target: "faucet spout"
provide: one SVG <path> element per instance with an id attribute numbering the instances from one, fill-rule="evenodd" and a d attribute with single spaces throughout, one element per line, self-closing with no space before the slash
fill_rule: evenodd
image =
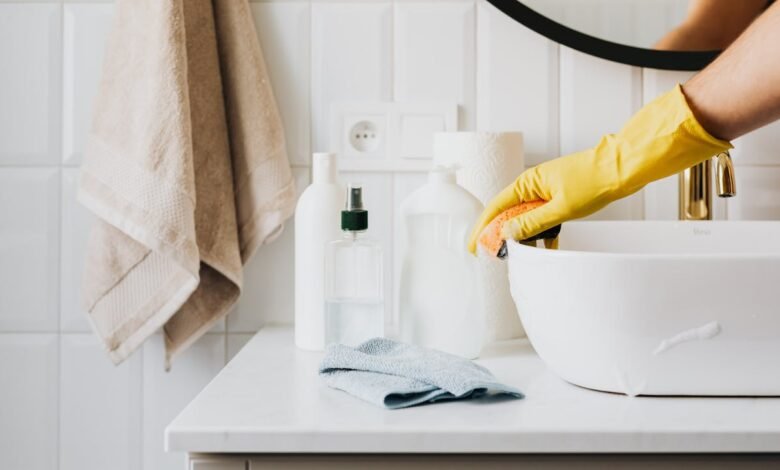
<path id="1" fill-rule="evenodd" d="M 711 164 L 709 160 L 698 164 L 680 173 L 679 188 L 679 220 L 712 220 L 712 203 Z"/>
<path id="2" fill-rule="evenodd" d="M 712 202 L 712 175 L 714 166 L 716 189 L 718 197 L 732 197 L 736 195 L 736 186 L 734 166 L 730 155 L 728 151 L 716 155 L 714 160 L 710 159 L 694 166 L 680 173 L 679 184 L 679 220 L 711 220 L 713 207 Z"/>
<path id="3" fill-rule="evenodd" d="M 736 196 L 736 185 L 734 168 L 732 160 L 728 151 L 724 151 L 716 156 L 716 190 L 719 197 L 731 197 Z"/>

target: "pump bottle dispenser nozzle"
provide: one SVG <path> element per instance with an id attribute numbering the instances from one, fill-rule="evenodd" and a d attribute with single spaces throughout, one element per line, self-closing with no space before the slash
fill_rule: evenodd
<path id="1" fill-rule="evenodd" d="M 363 208 L 362 193 L 362 186 L 359 185 L 349 184 L 347 190 L 346 206 L 341 215 L 341 227 L 343 231 L 360 232 L 367 230 L 368 226 L 368 212 Z"/>

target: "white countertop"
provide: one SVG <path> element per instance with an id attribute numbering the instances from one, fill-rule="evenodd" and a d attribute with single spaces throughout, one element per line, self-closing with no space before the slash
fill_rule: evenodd
<path id="1" fill-rule="evenodd" d="M 294 348 L 291 328 L 269 328 L 261 330 L 199 395 L 180 414 L 165 430 L 168 450 L 211 453 L 295 453 L 299 452 L 380 453 L 549 453 L 572 452 L 780 452 L 780 398 L 693 398 L 629 397 L 587 390 L 566 383 L 549 372 L 525 340 L 510 342 L 491 347 L 478 362 L 489 368 L 500 380 L 520 388 L 527 396 L 522 400 L 481 400 L 443 403 L 391 411 L 380 408 L 323 385 L 316 374 L 321 354 L 301 351 Z"/>

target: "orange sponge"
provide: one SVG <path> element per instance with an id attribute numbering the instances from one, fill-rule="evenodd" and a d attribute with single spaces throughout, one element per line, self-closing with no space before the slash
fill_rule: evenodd
<path id="1" fill-rule="evenodd" d="M 521 214 L 539 207 L 546 203 L 546 201 L 540 200 L 521 203 L 508 209 L 497 216 L 485 227 L 481 233 L 478 241 L 488 254 L 502 258 L 506 256 L 507 252 L 506 243 L 502 236 L 502 229 L 505 222 Z M 562 226 L 558 225 L 524 241 L 532 241 L 540 239 L 553 239 L 557 237 Z"/>

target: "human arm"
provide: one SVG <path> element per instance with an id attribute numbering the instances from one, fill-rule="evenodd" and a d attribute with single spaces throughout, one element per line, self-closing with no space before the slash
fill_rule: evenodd
<path id="1" fill-rule="evenodd" d="M 654 49 L 665 50 L 699 51 L 704 50 L 722 50 L 728 47 L 767 6 L 767 0 L 690 0 L 688 9 L 685 19 L 676 27 L 664 35 L 655 45 Z"/>
<path id="2" fill-rule="evenodd" d="M 780 56 L 777 51 L 780 44 L 780 2 L 775 2 L 728 48 L 713 62 L 684 85 L 684 90 L 691 108 L 703 127 L 714 135 L 727 140 L 732 140 L 780 118 Z"/>
<path id="3" fill-rule="evenodd" d="M 618 134 L 604 136 L 594 148 L 543 163 L 523 172 L 516 181 L 491 200 L 475 226 L 469 242 L 469 249 L 475 253 L 477 239 L 483 228 L 497 215 L 518 203 L 533 200 L 546 200 L 547 204 L 510 220 L 505 226 L 504 237 L 522 240 L 568 220 L 585 216 L 597 211 L 613 201 L 632 194 L 651 182 L 684 170 L 731 146 L 728 141 L 780 118 L 780 56 L 775 52 L 780 40 L 780 3 L 776 3 L 763 14 L 717 59 L 683 86 L 669 92 L 641 109 Z"/>

